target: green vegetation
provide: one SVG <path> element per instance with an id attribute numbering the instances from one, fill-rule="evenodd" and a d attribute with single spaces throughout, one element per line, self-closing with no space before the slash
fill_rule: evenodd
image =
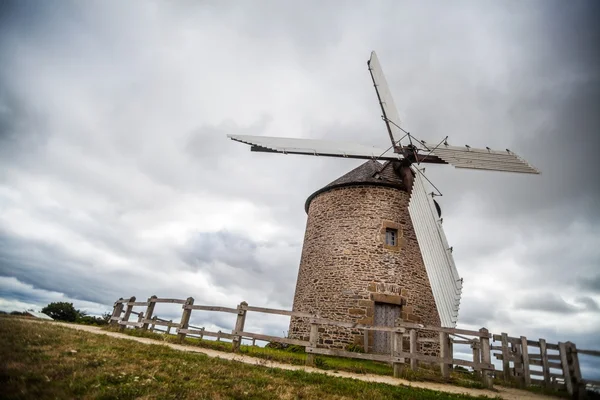
<path id="1" fill-rule="evenodd" d="M 343 371 L 361 374 L 369 374 L 389 376 L 393 376 L 393 370 L 390 364 L 374 361 L 327 356 L 317 356 L 315 360 L 315 367 L 325 370 Z M 411 381 L 428 381 L 446 383 L 468 388 L 485 389 L 483 382 L 477 377 L 463 368 L 453 371 L 449 379 L 442 378 L 437 366 L 421 365 L 417 371 L 413 371 L 408 368 L 403 369 L 401 378 Z M 306 357 L 303 346 L 282 346 L 274 342 L 272 346 L 262 347 L 247 345 L 240 345 L 240 354 L 272 361 L 294 365 L 304 365 Z M 231 343 L 187 337 L 184 344 L 220 351 L 231 352 Z M 146 332 L 141 330 L 127 329 L 123 333 L 133 336 L 150 338 L 160 341 L 166 341 L 172 343 L 179 343 L 177 336 Z M 352 351 L 360 351 L 359 345 Z M 108 327 L 103 329 L 113 330 L 114 328 Z"/>
<path id="2" fill-rule="evenodd" d="M 250 365 L 208 357 L 201 354 L 177 351 L 161 345 L 149 345 L 78 331 L 44 322 L 34 323 L 2 315 L 0 323 L 0 383 L 3 398 L 24 399 L 69 398 L 103 399 L 164 398 L 214 399 L 413 399 L 468 399 L 472 397 L 420 389 L 366 382 L 298 371 L 289 371 Z"/>
<path id="3" fill-rule="evenodd" d="M 54 302 L 49 304 L 40 311 L 49 316 L 55 320 L 69 322 L 74 322 L 89 325 L 107 325 L 111 314 L 106 314 L 102 317 L 87 316 L 85 311 L 82 311 L 74 307 L 73 303 L 63 302 Z"/>
<path id="4" fill-rule="evenodd" d="M 63 302 L 54 302 L 49 304 L 40 311 L 47 315 L 56 320 L 64 321 L 69 322 L 75 322 L 77 318 L 83 316 L 84 313 L 74 308 L 73 303 Z"/>

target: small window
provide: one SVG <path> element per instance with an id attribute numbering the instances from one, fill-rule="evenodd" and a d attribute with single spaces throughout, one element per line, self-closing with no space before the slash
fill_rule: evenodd
<path id="1" fill-rule="evenodd" d="M 386 228 L 386 245 L 393 246 L 397 246 L 398 229 Z"/>

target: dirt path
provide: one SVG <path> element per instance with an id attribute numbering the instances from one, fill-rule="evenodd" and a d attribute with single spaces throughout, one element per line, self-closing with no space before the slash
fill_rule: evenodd
<path id="1" fill-rule="evenodd" d="M 350 378 L 370 382 L 374 382 L 428 389 L 443 392 L 476 396 L 484 395 L 493 398 L 499 397 L 509 400 L 528 400 L 555 399 L 555 397 L 544 396 L 521 390 L 496 386 L 497 391 L 467 388 L 431 382 L 414 382 L 387 376 L 367 374 L 356 374 L 342 371 L 334 372 L 310 367 L 286 364 L 261 359 L 238 354 L 217 351 L 200 347 L 180 345 L 146 338 L 129 336 L 121 333 L 106 331 L 98 327 L 83 325 L 68 324 L 56 322 L 46 322 L 56 325 L 97 334 L 149 344 L 164 345 L 176 350 L 199 353 L 212 357 L 241 362 L 248 364 L 291 370 L 300 370 L 311 373 L 318 373 L 332 376 Z"/>

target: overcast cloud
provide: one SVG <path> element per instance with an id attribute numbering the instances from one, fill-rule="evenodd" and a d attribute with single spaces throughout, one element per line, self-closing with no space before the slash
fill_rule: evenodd
<path id="1" fill-rule="evenodd" d="M 600 113 L 599 6 L 593 2 L 532 1 L 318 2 L 115 2 L 4 2 L 0 7 L 0 310 L 40 308 L 51 301 L 67 300 L 92 313 L 108 311 L 117 297 L 194 297 L 197 303 L 233 306 L 243 300 L 255 305 L 291 308 L 306 219 L 303 202 L 313 192 L 358 165 L 361 161 L 251 153 L 248 147 L 225 139 L 229 133 L 344 140 L 387 147 L 387 138 L 366 65 L 371 50 L 377 50 L 406 130 L 432 143 L 448 135 L 451 144 L 514 150 L 542 171 L 541 177 L 459 170 L 446 166 L 428 166 L 426 173 L 441 191 L 444 224 L 464 286 L 458 325 L 556 341 L 573 341 L 580 347 L 600 349 L 600 177 Z M 287 320 L 274 318 L 250 323 L 254 328 L 275 334 L 287 330 Z M 231 322 L 223 316 L 197 315 L 195 323 L 230 329 Z M 600 376 L 597 365 L 587 361 L 583 373 Z M 179 309 L 164 309 L 164 316 L 177 318 Z"/>

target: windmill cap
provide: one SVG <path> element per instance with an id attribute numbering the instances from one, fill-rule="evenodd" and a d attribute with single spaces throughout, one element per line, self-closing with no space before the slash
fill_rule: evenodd
<path id="1" fill-rule="evenodd" d="M 313 193 L 308 197 L 305 203 L 305 211 L 308 213 L 310 205 L 313 199 L 320 194 L 338 188 L 356 186 L 379 186 L 390 187 L 406 191 L 406 189 L 401 178 L 394 172 L 393 161 L 388 161 L 383 164 L 374 160 L 370 160 L 354 169 Z"/>

